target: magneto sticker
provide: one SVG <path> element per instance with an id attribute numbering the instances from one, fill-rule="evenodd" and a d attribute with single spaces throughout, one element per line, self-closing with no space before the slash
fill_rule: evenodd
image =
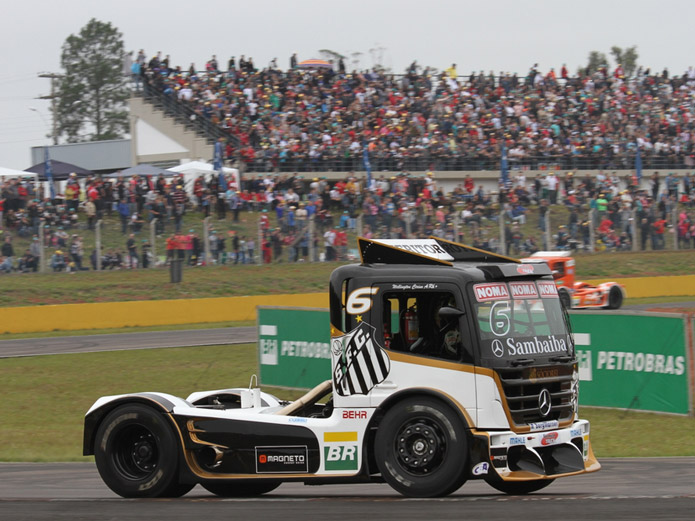
<path id="1" fill-rule="evenodd" d="M 508 299 L 509 295 L 507 287 L 504 283 L 487 283 L 485 284 L 477 284 L 473 286 L 475 297 L 478 302 L 483 302 L 487 301 Z"/>
<path id="2" fill-rule="evenodd" d="M 361 322 L 357 327 L 345 335 L 332 339 L 333 371 L 333 383 L 338 395 L 343 396 L 358 394 L 366 394 L 376 385 L 384 381 L 390 370 L 390 361 L 385 351 L 377 343 L 374 336 L 375 328 L 368 324 Z"/>
<path id="3" fill-rule="evenodd" d="M 509 286 L 513 299 L 518 299 L 537 298 L 538 294 L 534 282 L 510 282 Z"/>
<path id="4" fill-rule="evenodd" d="M 308 472 L 308 451 L 306 446 L 255 446 L 256 460 L 256 473 L 290 473 L 299 472 L 304 473 Z"/>
<path id="5" fill-rule="evenodd" d="M 538 281 L 537 283 L 539 292 L 541 298 L 558 298 L 557 288 L 554 282 L 550 281 Z"/>

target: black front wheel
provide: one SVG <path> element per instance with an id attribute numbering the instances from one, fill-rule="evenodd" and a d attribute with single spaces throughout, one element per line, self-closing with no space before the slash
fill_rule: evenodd
<path id="1" fill-rule="evenodd" d="M 621 288 L 617 286 L 612 286 L 609 291 L 607 309 L 618 309 L 621 307 L 623 300 L 623 294 Z"/>
<path id="2" fill-rule="evenodd" d="M 461 421 L 449 407 L 437 400 L 430 398 L 411 398 L 397 404 L 387 412 L 378 429 L 375 441 L 375 454 L 378 466 L 385 481 L 398 492 L 408 497 L 437 497 L 447 495 L 457 490 L 466 480 L 467 444 L 465 429 Z"/>
<path id="3" fill-rule="evenodd" d="M 281 483 L 277 481 L 264 481 L 242 480 L 227 481 L 204 483 L 201 484 L 205 489 L 214 494 L 221 497 L 252 497 L 264 494 L 277 488 Z"/>
<path id="4" fill-rule="evenodd" d="M 108 414 L 97 430 L 95 445 L 95 458 L 98 470 L 106 485 L 117 494 L 127 498 L 148 497 L 179 497 L 191 490 L 194 485 L 178 483 L 178 447 L 172 427 L 163 413 L 141 404 L 131 404 L 118 407 Z"/>

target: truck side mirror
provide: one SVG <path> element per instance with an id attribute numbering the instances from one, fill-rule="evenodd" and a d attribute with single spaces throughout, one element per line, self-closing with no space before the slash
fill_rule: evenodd
<path id="1" fill-rule="evenodd" d="M 465 315 L 465 311 L 459 310 L 459 309 L 447 306 L 445 306 L 439 309 L 438 314 L 439 318 L 447 322 L 450 322 L 457 319 L 462 316 Z"/>

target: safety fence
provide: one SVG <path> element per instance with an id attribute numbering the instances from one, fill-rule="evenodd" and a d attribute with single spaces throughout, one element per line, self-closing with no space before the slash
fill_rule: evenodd
<path id="1" fill-rule="evenodd" d="M 580 405 L 692 415 L 694 395 L 693 340 L 695 321 L 694 315 L 636 312 L 571 312 L 571 322 L 577 351 L 580 386 Z M 310 388 L 329 378 L 331 373 L 329 315 L 328 310 L 258 307 L 258 348 L 260 379 L 263 384 L 293 388 Z"/>
<path id="2" fill-rule="evenodd" d="M 45 224 L 16 230 L 16 248 L 19 253 L 30 246 L 37 259 L 36 270 L 22 263 L 21 255 L 17 256 L 15 269 L 22 271 L 71 271 L 161 267 L 173 258 L 167 240 L 176 232 L 186 236 L 189 243 L 183 255 L 186 266 L 211 266 L 225 264 L 255 264 L 305 262 L 318 262 L 332 259 L 326 257 L 327 244 L 336 239 L 326 237 L 326 232 L 332 229 L 345 232 L 345 241 L 333 245 L 337 260 L 353 260 L 358 258 L 355 237 L 388 238 L 419 238 L 434 235 L 494 252 L 519 257 L 527 256 L 539 250 L 559 250 L 588 253 L 691 250 L 695 248 L 695 234 L 686 233 L 679 223 L 684 209 L 676 206 L 665 212 L 654 209 L 640 213 L 635 209 L 622 212 L 607 227 L 606 213 L 595 209 L 571 211 L 559 206 L 546 206 L 542 212 L 516 214 L 512 209 L 478 208 L 464 216 L 465 201 L 448 206 L 441 218 L 423 208 L 407 207 L 397 214 L 352 212 L 337 207 L 325 214 L 290 220 L 287 212 L 280 218 L 268 211 L 270 219 L 250 228 L 250 233 L 235 230 L 238 226 L 235 221 L 219 217 L 215 211 L 205 218 L 203 213 L 185 220 L 174 214 L 153 219 L 146 208 L 141 214 L 136 209 L 130 218 L 120 218 L 115 212 L 100 219 L 52 226 Z M 259 209 L 248 207 L 241 211 L 243 219 L 255 219 Z M 38 235 L 34 245 L 30 240 L 32 234 Z"/>

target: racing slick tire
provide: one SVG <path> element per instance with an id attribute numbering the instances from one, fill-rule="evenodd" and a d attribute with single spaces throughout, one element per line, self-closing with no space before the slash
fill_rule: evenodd
<path id="1" fill-rule="evenodd" d="M 414 497 L 438 497 L 447 495 L 458 489 L 466 481 L 468 445 L 465 428 L 461 421 L 451 409 L 438 400 L 429 398 L 409 398 L 397 404 L 387 412 L 378 428 L 374 445 L 377 465 L 385 481 L 395 490 L 405 496 Z"/>
<path id="2" fill-rule="evenodd" d="M 275 489 L 282 483 L 278 481 L 265 481 L 243 480 L 237 480 L 233 481 L 228 481 L 209 483 L 202 483 L 203 488 L 215 495 L 222 497 L 250 497 L 262 495 Z"/>
<path id="3" fill-rule="evenodd" d="M 623 300 L 623 294 L 621 288 L 616 285 L 610 288 L 609 293 L 607 299 L 607 309 L 618 309 L 621 307 Z"/>
<path id="4" fill-rule="evenodd" d="M 485 478 L 486 482 L 495 489 L 509 495 L 525 495 L 543 489 L 552 483 L 555 479 L 542 479 L 526 481 L 505 481 L 500 478 L 495 471 L 493 472 Z"/>
<path id="5" fill-rule="evenodd" d="M 175 434 L 164 414 L 145 405 L 137 404 L 129 404 L 118 407 L 108 414 L 97 430 L 95 442 L 95 458 L 98 471 L 106 485 L 117 494 L 125 498 L 162 497 L 180 497 L 192 489 L 194 485 L 178 483 L 178 446 Z"/>
<path id="6" fill-rule="evenodd" d="M 572 306 L 572 299 L 569 293 L 566 289 L 560 289 L 558 292 L 560 302 L 565 309 L 570 310 Z"/>

